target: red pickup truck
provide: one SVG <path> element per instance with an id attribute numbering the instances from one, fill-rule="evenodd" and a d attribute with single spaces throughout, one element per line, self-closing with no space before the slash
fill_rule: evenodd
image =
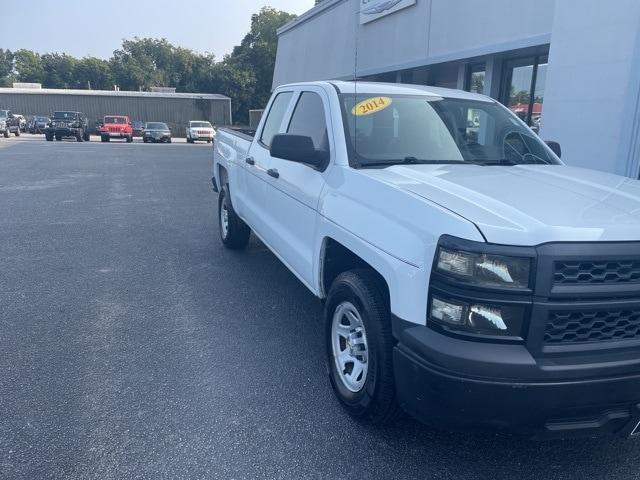
<path id="1" fill-rule="evenodd" d="M 104 117 L 102 126 L 100 127 L 99 132 L 102 142 L 107 142 L 114 138 L 124 138 L 128 143 L 133 141 L 133 133 L 130 120 L 128 116 L 120 115 L 110 115 Z"/>

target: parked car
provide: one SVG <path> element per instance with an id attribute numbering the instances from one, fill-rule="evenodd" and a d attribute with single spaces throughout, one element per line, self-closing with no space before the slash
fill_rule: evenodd
<path id="1" fill-rule="evenodd" d="M 133 138 L 131 123 L 128 116 L 120 115 L 109 115 L 104 117 L 103 124 L 100 128 L 101 142 L 107 142 L 111 139 L 125 139 L 127 143 L 132 142 Z"/>
<path id="2" fill-rule="evenodd" d="M 20 130 L 19 120 L 10 110 L 6 109 L 2 109 L 0 112 L 0 132 L 5 138 L 9 137 L 10 133 L 14 133 L 15 136 L 20 136 L 21 128 Z"/>
<path id="3" fill-rule="evenodd" d="M 143 140 L 144 143 L 151 142 L 160 142 L 171 143 L 171 132 L 169 128 L 165 123 L 161 122 L 147 122 L 144 127 Z"/>
<path id="4" fill-rule="evenodd" d="M 189 121 L 186 126 L 186 139 L 187 143 L 192 143 L 198 140 L 202 140 L 208 143 L 212 142 L 215 135 L 215 131 L 213 127 L 210 122 L 206 121 Z"/>
<path id="5" fill-rule="evenodd" d="M 14 118 L 15 118 L 18 124 L 19 128 L 21 132 L 26 132 L 26 127 L 27 123 L 26 119 L 23 115 L 19 114 L 14 114 Z"/>
<path id="6" fill-rule="evenodd" d="M 59 141 L 66 137 L 73 137 L 79 142 L 90 140 L 90 132 L 88 128 L 88 123 L 86 117 L 82 112 L 72 111 L 55 111 L 51 122 L 46 127 L 44 132 L 46 141 L 52 141 L 54 138 Z"/>
<path id="7" fill-rule="evenodd" d="M 29 123 L 28 131 L 32 134 L 43 134 L 46 127 L 50 120 L 49 116 L 42 116 L 38 115 L 32 117 Z"/>
<path id="8" fill-rule="evenodd" d="M 134 138 L 135 137 L 142 137 L 143 135 L 144 127 L 145 123 L 141 121 L 133 120 L 135 121 L 131 121 L 131 125 Z"/>
<path id="9" fill-rule="evenodd" d="M 95 120 L 94 130 L 94 134 L 100 136 L 100 129 L 103 125 L 103 118 L 100 118 Z"/>

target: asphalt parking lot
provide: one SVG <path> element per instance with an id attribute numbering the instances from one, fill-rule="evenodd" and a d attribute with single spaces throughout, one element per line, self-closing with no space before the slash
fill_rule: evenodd
<path id="1" fill-rule="evenodd" d="M 44 136 L 25 134 L 0 141 L 0 478 L 7 479 L 461 479 L 640 479 L 640 443 L 617 437 L 537 443 L 504 433 L 438 430 L 406 418 L 386 427 L 372 428 L 357 424 L 341 410 L 331 391 L 324 367 L 322 306 L 255 237 L 243 253 L 226 250 L 218 239 L 216 195 L 211 189 L 211 145 L 175 139 L 173 144 L 145 144 L 137 137 L 133 143 L 65 140 L 46 143 Z"/>

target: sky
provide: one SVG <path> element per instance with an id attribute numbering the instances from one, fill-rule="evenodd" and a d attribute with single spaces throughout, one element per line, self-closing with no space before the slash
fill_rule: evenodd
<path id="1" fill-rule="evenodd" d="M 47 0 L 13 1 L 1 0 L 2 34 L 0 38 L 0 48 L 14 52 L 23 48 L 39 54 L 52 53 L 64 54 L 80 59 L 89 56 L 106 60 L 112 57 L 115 50 L 121 49 L 123 40 L 133 40 L 139 38 L 166 39 L 171 45 L 188 49 L 200 54 L 213 53 L 216 61 L 220 61 L 238 45 L 251 28 L 251 16 L 258 13 L 264 5 L 298 16 L 314 7 L 314 0 L 84 0 Z"/>

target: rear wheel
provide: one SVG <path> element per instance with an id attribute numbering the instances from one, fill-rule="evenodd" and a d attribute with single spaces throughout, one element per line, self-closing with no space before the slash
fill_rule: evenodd
<path id="1" fill-rule="evenodd" d="M 218 213 L 219 227 L 221 239 L 224 245 L 231 249 L 241 249 L 245 247 L 249 240 L 251 231 L 247 224 L 242 220 L 238 216 L 234 210 L 231 201 L 227 184 L 221 188 L 218 198 Z"/>
<path id="2" fill-rule="evenodd" d="M 18 137 L 19 137 L 21 133 L 20 128 L 18 128 L 15 132 L 15 136 Z"/>
<path id="3" fill-rule="evenodd" d="M 375 425 L 393 420 L 402 415 L 402 411 L 396 399 L 392 359 L 393 351 L 393 340 L 391 332 L 389 299 L 386 286 L 380 276 L 372 270 L 362 269 L 344 272 L 335 279 L 329 291 L 325 305 L 325 313 L 326 331 L 325 335 L 327 359 L 330 381 L 339 400 L 348 413 L 363 423 Z"/>

